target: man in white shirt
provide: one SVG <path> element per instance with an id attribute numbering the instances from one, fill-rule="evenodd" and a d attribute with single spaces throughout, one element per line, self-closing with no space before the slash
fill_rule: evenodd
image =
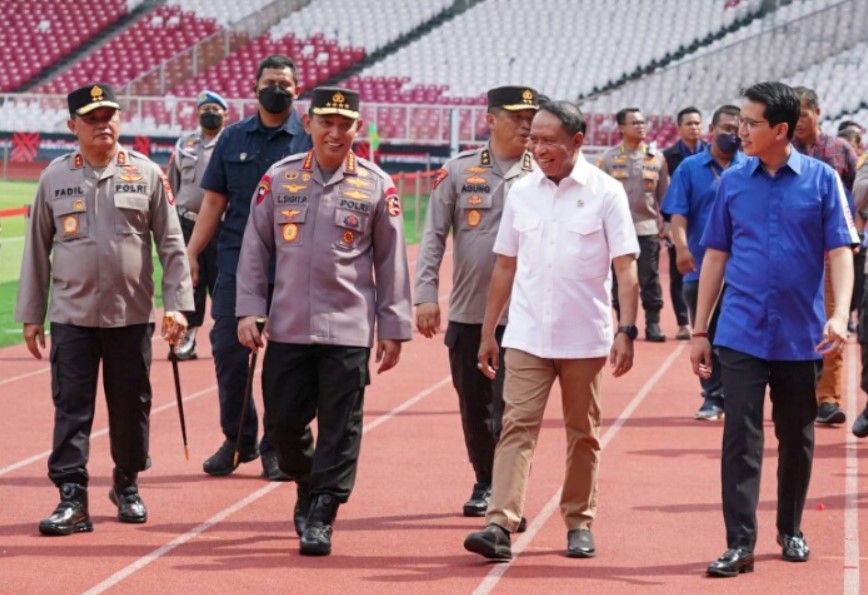
<path id="1" fill-rule="evenodd" d="M 600 399 L 602 372 L 608 355 L 615 378 L 632 369 L 638 299 L 637 259 L 639 247 L 623 185 L 588 163 L 581 154 L 586 121 L 576 105 L 558 100 L 541 106 L 532 123 L 529 148 L 541 169 L 515 183 L 509 194 L 494 247 L 497 259 L 489 290 L 478 358 L 480 370 L 492 379 L 500 364 L 495 328 L 510 297 L 509 321 L 503 340 L 506 349 L 503 428 L 495 453 L 492 492 L 484 530 L 467 536 L 464 548 L 490 559 L 511 559 L 510 536 L 521 522 L 532 457 L 550 390 L 556 378 L 560 382 L 568 446 L 566 472 L 560 509 L 568 529 L 567 557 L 589 558 L 597 554 L 590 528 L 596 513 L 599 454 Z M 611 306 L 611 267 L 617 276 L 622 325 L 614 334 Z"/>

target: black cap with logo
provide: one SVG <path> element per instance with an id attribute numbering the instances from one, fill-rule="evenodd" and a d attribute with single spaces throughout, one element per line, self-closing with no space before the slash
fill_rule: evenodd
<path id="1" fill-rule="evenodd" d="M 317 87 L 312 92 L 310 103 L 310 112 L 316 115 L 326 115 L 337 114 L 354 120 L 360 118 L 359 108 L 360 104 L 359 93 L 352 90 L 335 87 Z"/>
<path id="2" fill-rule="evenodd" d="M 504 86 L 488 90 L 488 108 L 501 108 L 510 111 L 515 111 L 531 109 L 536 110 L 539 108 L 538 93 L 535 89 L 523 86 Z"/>
<path id="3" fill-rule="evenodd" d="M 99 83 L 85 86 L 70 92 L 67 97 L 70 115 L 84 115 L 100 107 L 105 107 L 120 110 L 120 105 L 117 100 L 116 94 L 114 89 L 111 85 Z"/>

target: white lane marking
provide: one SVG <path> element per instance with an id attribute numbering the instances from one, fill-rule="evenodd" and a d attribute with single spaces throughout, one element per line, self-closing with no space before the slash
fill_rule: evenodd
<path id="1" fill-rule="evenodd" d="M 52 451 L 48 450 L 7 466 L 0 468 L 0 477 L 1 477 L 11 472 L 48 457 Z M 211 385 L 213 386 L 200 390 L 182 399 L 185 404 L 213 391 L 217 389 L 217 385 Z M 153 409 L 150 416 L 173 408 L 177 408 L 177 402 L 173 400 Z M 95 432 L 91 433 L 91 439 L 103 436 L 108 434 L 108 426 Z"/>
<path id="2" fill-rule="evenodd" d="M 219 523 L 233 514 L 245 508 L 269 493 L 286 484 L 282 482 L 273 482 L 251 494 L 229 507 L 219 512 L 206 521 L 132 563 L 85 592 L 84 595 L 97 595 L 115 586 L 131 575 Z M 412 405 L 417 403 L 452 380 L 450 375 L 436 383 L 426 388 L 365 426 L 362 433 L 367 434 Z"/>
<path id="3" fill-rule="evenodd" d="M 206 531 L 223 520 L 281 486 L 282 482 L 271 482 L 233 505 L 221 511 L 203 523 L 183 534 L 157 549 L 142 557 L 97 585 L 84 592 L 84 595 L 95 595 L 103 592 L 113 587 L 131 575 L 188 541 Z"/>
<path id="4" fill-rule="evenodd" d="M 31 377 L 37 375 L 50 371 L 50 366 L 46 366 L 46 367 L 30 372 L 7 378 L 0 381 L 0 385 L 4 385 L 13 382 Z M 20 333 L 20 328 L 15 331 Z"/>
<path id="5" fill-rule="evenodd" d="M 859 495 L 857 439 L 848 426 L 844 431 L 846 432 L 845 453 L 845 495 L 844 518 L 844 561 L 843 574 L 845 595 L 859 595 L 860 589 Z M 848 398 L 847 417 L 852 423 L 861 412 L 857 406 L 859 395 L 857 387 L 857 362 L 856 351 L 859 347 L 858 343 L 851 343 L 848 348 L 847 369 L 847 394 Z"/>
<path id="6" fill-rule="evenodd" d="M 512 564 L 530 543 L 549 518 L 559 509 L 559 505 L 562 489 L 560 487 L 512 547 L 513 561 L 495 565 L 474 591 L 472 595 L 487 595 L 493 590 L 501 578 Z M 656 384 L 668 370 L 685 348 L 686 343 L 681 343 L 667 358 L 657 370 L 646 382 L 618 417 L 606 431 L 601 440 L 601 450 L 605 449 L 620 429 L 651 391 Z"/>

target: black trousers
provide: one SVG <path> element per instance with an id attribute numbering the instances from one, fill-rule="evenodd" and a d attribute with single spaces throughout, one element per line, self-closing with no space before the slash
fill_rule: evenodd
<path id="1" fill-rule="evenodd" d="M 210 242 L 198 257 L 199 275 L 199 283 L 194 289 L 194 301 L 195 311 L 188 316 L 188 324 L 190 328 L 203 326 L 206 306 L 206 298 L 208 294 L 213 296 L 218 272 L 217 263 L 216 239 Z M 189 243 L 195 223 L 183 217 L 179 217 L 185 245 Z"/>
<path id="2" fill-rule="evenodd" d="M 679 327 L 688 325 L 688 307 L 683 294 L 683 281 L 682 276 L 677 267 L 676 251 L 674 246 L 668 246 L 669 266 L 669 272 L 670 282 L 669 287 L 673 310 L 676 316 L 677 323 Z"/>
<path id="3" fill-rule="evenodd" d="M 52 394 L 55 410 L 53 445 L 48 461 L 48 477 L 58 486 L 64 483 L 88 484 L 89 440 L 93 422 L 100 360 L 103 368 L 103 385 L 107 404 L 111 455 L 116 467 L 128 473 L 136 473 L 149 467 L 149 420 L 152 396 L 149 374 L 151 362 L 151 341 L 155 325 L 146 324 L 115 328 L 95 328 L 56 323 L 51 323 L 51 344 L 50 351 Z"/>
<path id="4" fill-rule="evenodd" d="M 457 323 L 449 321 L 444 341 L 449 350 L 449 357 L 452 379 L 459 398 L 459 407 L 466 449 L 478 483 L 491 485 L 495 449 L 502 429 L 503 401 L 503 385 L 505 373 L 504 357 L 505 349 L 500 349 L 500 366 L 493 381 L 484 376 L 477 367 L 477 358 L 481 337 L 482 325 Z M 495 334 L 499 346 L 502 342 L 505 326 L 498 326 Z"/>
<path id="5" fill-rule="evenodd" d="M 868 278 L 865 278 L 858 311 L 858 316 L 857 339 L 860 344 L 861 360 L 861 367 L 860 388 L 868 394 Z"/>
<path id="6" fill-rule="evenodd" d="M 778 533 L 799 536 L 802 516 L 811 474 L 814 448 L 814 424 L 817 412 L 816 386 L 822 370 L 822 360 L 796 361 L 768 361 L 720 346 L 718 355 L 722 366 L 725 416 L 721 465 L 723 512 L 729 548 L 741 547 L 753 551 L 757 537 L 756 509 L 758 504 L 764 443 L 763 414 L 766 386 L 770 389 L 772 416 L 779 453 L 776 526 Z"/>
<path id="7" fill-rule="evenodd" d="M 281 470 L 297 481 L 309 480 L 312 495 L 330 494 L 342 503 L 347 501 L 354 486 L 362 434 L 362 419 L 365 387 L 369 384 L 369 348 L 325 345 L 299 345 L 269 341 L 263 365 L 263 383 L 265 414 L 269 421 L 267 428 L 269 442 L 276 451 Z M 318 430 L 314 449 L 309 424 L 316 417 Z"/>
<path id="8" fill-rule="evenodd" d="M 646 324 L 660 323 L 660 311 L 663 305 L 662 291 L 659 279 L 659 236 L 655 235 L 638 236 L 640 251 L 637 263 L 641 302 L 645 315 Z M 613 274 L 612 291 L 612 305 L 620 317 L 617 276 Z"/>
<path id="9" fill-rule="evenodd" d="M 707 379 L 700 378 L 701 394 L 702 398 L 723 398 L 724 394 L 723 389 L 721 367 L 717 353 L 717 348 L 712 348 L 712 375 Z M 688 307 L 691 323 L 694 327 L 698 296 L 698 281 L 683 282 L 683 297 Z M 723 299 L 722 294 L 716 305 L 707 329 L 709 342 L 713 345 L 715 335 Z"/>

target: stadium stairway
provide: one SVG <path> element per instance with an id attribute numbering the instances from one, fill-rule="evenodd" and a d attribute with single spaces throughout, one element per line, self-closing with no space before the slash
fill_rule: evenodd
<path id="1" fill-rule="evenodd" d="M 456 2 L 430 19 L 420 24 L 381 48 L 369 54 L 363 59 L 354 63 L 346 69 L 336 74 L 325 82 L 323 86 L 333 86 L 338 84 L 388 56 L 403 48 L 447 22 L 457 17 L 484 0 L 466 0 Z M 309 97 L 310 90 L 302 95 L 302 99 Z"/>
<path id="2" fill-rule="evenodd" d="M 98 49 L 106 42 L 120 33 L 151 12 L 166 4 L 168 0 L 144 0 L 131 11 L 122 16 L 114 23 L 96 34 L 74 51 L 67 55 L 57 62 L 43 69 L 15 91 L 19 92 L 29 92 L 49 80 Z"/>

